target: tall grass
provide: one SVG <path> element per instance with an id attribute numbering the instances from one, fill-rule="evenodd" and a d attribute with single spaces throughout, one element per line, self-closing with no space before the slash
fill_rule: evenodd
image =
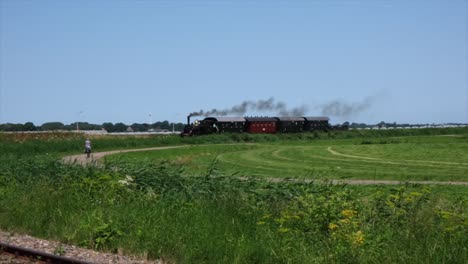
<path id="1" fill-rule="evenodd" d="M 179 172 L 184 168 L 175 168 L 165 163 L 110 163 L 101 168 L 64 165 L 49 156 L 17 162 L 21 169 L 3 165 L 0 181 L 0 227 L 97 249 L 124 252 L 180 263 L 388 263 L 467 263 L 467 197 L 459 196 L 446 200 L 432 194 L 430 189 L 416 186 L 379 187 L 365 193 L 344 185 L 334 185 L 324 182 L 305 184 L 295 182 L 287 183 L 271 183 L 257 179 L 243 180 L 217 175 L 216 164 L 205 177 L 182 177 Z"/>

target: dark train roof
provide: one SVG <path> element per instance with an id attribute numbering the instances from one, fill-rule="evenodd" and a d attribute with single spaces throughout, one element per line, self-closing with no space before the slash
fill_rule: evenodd
<path id="1" fill-rule="evenodd" d="M 244 117 L 206 117 L 205 120 L 210 120 L 220 122 L 247 122 L 245 121 L 252 122 L 266 122 L 287 121 L 292 121 L 303 122 L 307 120 L 308 121 L 329 121 L 329 117 Z"/>
<path id="2" fill-rule="evenodd" d="M 279 120 L 277 118 L 269 117 L 246 117 L 245 119 L 250 122 L 275 122 Z"/>
<path id="3" fill-rule="evenodd" d="M 305 120 L 305 118 L 303 117 L 277 117 L 279 121 L 291 121 L 304 122 Z"/>
<path id="4" fill-rule="evenodd" d="M 308 121 L 329 121 L 329 118 L 327 117 L 303 117 Z"/>
<path id="5" fill-rule="evenodd" d="M 219 122 L 246 122 L 246 119 L 243 117 L 208 117 L 204 119 L 207 120 L 213 120 Z"/>

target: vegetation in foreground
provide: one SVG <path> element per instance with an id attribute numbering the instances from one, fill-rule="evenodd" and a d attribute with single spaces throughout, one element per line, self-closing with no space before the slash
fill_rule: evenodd
<path id="1" fill-rule="evenodd" d="M 85 167 L 61 164 L 56 157 L 71 150 L 50 150 L 49 155 L 30 152 L 32 144 L 25 141 L 12 146 L 15 151 L 4 152 L 0 157 L 0 228 L 21 232 L 103 250 L 114 251 L 120 250 L 129 254 L 137 254 L 178 263 L 432 263 L 467 263 L 468 228 L 467 203 L 467 188 L 463 186 L 432 186 L 404 185 L 388 187 L 333 185 L 320 181 L 308 184 L 293 182 L 271 183 L 258 179 L 242 180 L 224 176 L 216 162 L 210 165 L 201 177 L 183 177 L 184 168 L 165 161 L 155 162 L 150 160 L 109 162 L 103 167 Z M 68 139 L 56 139 L 66 145 Z"/>

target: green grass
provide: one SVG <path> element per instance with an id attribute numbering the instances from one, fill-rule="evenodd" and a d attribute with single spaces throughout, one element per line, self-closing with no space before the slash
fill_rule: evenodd
<path id="1" fill-rule="evenodd" d="M 349 134 L 336 134 L 334 140 L 322 133 L 323 138 L 307 135 L 217 135 L 187 139 L 154 137 L 146 138 L 97 138 L 93 140 L 99 150 L 189 144 L 195 145 L 214 143 L 219 145 L 193 146 L 161 151 L 134 153 L 109 158 L 104 167 L 87 167 L 63 164 L 59 159 L 67 153 L 81 152 L 82 138 L 29 139 L 22 141 L 0 138 L 0 228 L 104 251 L 121 252 L 161 259 L 168 263 L 468 263 L 468 188 L 464 186 L 423 186 L 415 184 L 404 184 L 393 186 L 360 186 L 336 185 L 320 180 L 310 183 L 265 181 L 264 177 L 278 170 L 277 177 L 285 174 L 306 177 L 331 177 L 342 171 L 356 178 L 374 173 L 367 170 L 384 167 L 386 177 L 394 179 L 404 178 L 401 173 L 413 173 L 414 178 L 422 177 L 424 169 L 433 180 L 438 177 L 467 179 L 457 172 L 462 165 L 448 166 L 433 162 L 465 163 L 467 137 L 412 136 L 368 134 L 360 135 L 353 131 Z M 259 177 L 241 180 L 231 174 L 258 172 Z M 327 150 L 329 146 L 341 154 L 361 157 L 335 156 Z M 380 164 L 381 159 L 399 164 Z M 412 164 L 424 163 L 425 169 Z M 185 177 L 194 174 L 201 177 Z M 275 170 L 268 169 L 271 163 Z M 312 163 L 317 169 L 310 169 Z"/>
<path id="2" fill-rule="evenodd" d="M 31 161 L 20 171 L 4 170 L 0 183 L 0 227 L 37 236 L 107 251 L 121 251 L 179 263 L 371 263 L 379 262 L 390 263 L 463 263 L 468 260 L 466 255 L 467 231 L 467 188 L 460 186 L 440 186 L 428 188 L 416 185 L 384 186 L 356 186 L 334 185 L 318 182 L 314 184 L 290 183 L 269 183 L 256 179 L 244 181 L 229 177 L 210 176 L 204 177 L 181 177 L 177 169 L 165 163 L 159 164 L 140 162 L 123 163 L 106 168 L 85 168 L 60 164 L 51 159 Z M 352 217 L 346 216 L 349 210 L 354 212 Z"/>
<path id="3" fill-rule="evenodd" d="M 193 146 L 181 149 L 164 150 L 128 153 L 110 156 L 105 159 L 112 161 L 118 161 L 145 160 L 149 162 L 168 161 L 172 164 L 186 166 L 185 175 L 194 176 L 204 175 L 216 160 L 216 169 L 224 175 L 271 177 L 319 178 L 342 179 L 409 180 L 464 181 L 468 180 L 468 140 L 464 137 L 450 137 L 422 136 L 420 137 L 400 137 L 383 139 L 349 140 L 330 140 L 312 141 L 308 140 L 279 142 L 275 144 L 260 143 L 249 145 L 215 145 Z"/>

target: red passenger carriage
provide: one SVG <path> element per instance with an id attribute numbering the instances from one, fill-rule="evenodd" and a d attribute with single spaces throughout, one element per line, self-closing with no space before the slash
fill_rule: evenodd
<path id="1" fill-rule="evenodd" d="M 252 133 L 276 133 L 277 131 L 277 124 L 278 120 L 276 118 L 266 117 L 246 117 L 247 123 L 248 124 L 247 128 L 247 132 Z"/>

